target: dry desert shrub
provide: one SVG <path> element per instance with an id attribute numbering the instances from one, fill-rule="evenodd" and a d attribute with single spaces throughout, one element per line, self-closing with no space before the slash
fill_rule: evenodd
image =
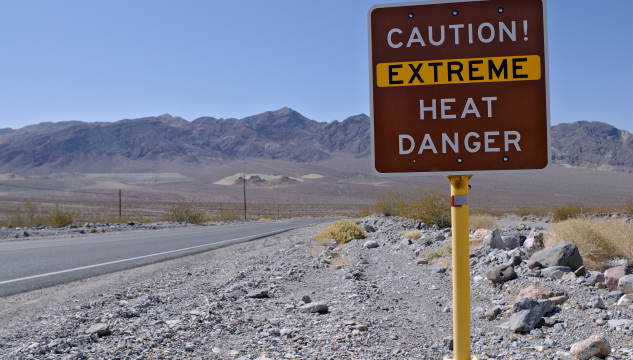
<path id="1" fill-rule="evenodd" d="M 585 266 L 591 270 L 603 270 L 609 267 L 608 261 L 617 258 L 623 258 L 628 259 L 629 263 L 633 263 L 633 223 L 627 223 L 620 220 L 600 220 L 584 218 L 564 220 L 553 226 L 550 231 L 549 235 L 546 239 L 546 245 L 549 246 L 557 242 L 564 241 L 568 241 L 576 244 L 584 261 Z"/>
<path id="2" fill-rule="evenodd" d="M 338 240 L 339 244 L 343 244 L 353 239 L 364 239 L 366 236 L 361 227 L 353 220 L 343 219 L 332 223 L 329 225 L 322 231 L 315 235 L 313 239 L 315 242 L 327 240 L 329 245 L 332 239 Z"/>
<path id="3" fill-rule="evenodd" d="M 404 212 L 402 216 L 412 219 L 421 221 L 428 224 L 435 224 L 442 228 L 451 226 L 451 213 L 449 197 L 440 192 L 440 185 L 428 188 L 420 188 L 416 190 L 414 197 L 406 201 Z"/>
<path id="4" fill-rule="evenodd" d="M 230 210 L 224 210 L 222 211 L 217 213 L 212 216 L 209 220 L 212 221 L 232 221 L 240 219 L 240 217 L 236 211 Z M 269 219 L 259 219 L 265 221 Z"/>
<path id="5" fill-rule="evenodd" d="M 392 190 L 389 190 L 387 194 L 382 196 L 377 197 L 376 202 L 373 209 L 374 213 L 386 216 L 396 216 L 400 215 L 404 212 L 405 206 L 405 200 L 404 196 L 400 190 L 396 189 Z"/>
<path id="6" fill-rule="evenodd" d="M 204 222 L 208 220 L 207 216 L 204 212 L 197 209 L 195 206 L 194 200 L 190 202 L 182 201 L 174 205 L 172 205 L 168 211 L 168 214 L 166 218 L 167 221 L 182 222 L 186 221 L 189 223 L 196 224 Z"/>
<path id="7" fill-rule="evenodd" d="M 471 229 L 483 229 L 492 230 L 499 227 L 499 223 L 490 215 L 473 215 L 469 217 L 469 224 Z"/>
<path id="8" fill-rule="evenodd" d="M 519 206 L 517 210 L 513 213 L 520 217 L 533 215 L 536 216 L 541 217 L 548 216 L 551 212 L 552 211 L 550 207 L 545 206 L 537 207 L 523 206 Z"/>
<path id="9" fill-rule="evenodd" d="M 451 257 L 452 255 L 452 242 L 448 241 L 443 244 L 440 248 L 432 250 L 427 253 L 425 257 L 429 261 L 434 259 L 441 258 Z"/>
<path id="10" fill-rule="evenodd" d="M 62 209 L 57 205 L 56 205 L 55 209 L 45 211 L 46 214 L 45 221 L 48 225 L 55 227 L 64 227 L 68 225 L 71 225 L 74 221 L 75 216 L 75 212 L 70 210 Z"/>
<path id="11" fill-rule="evenodd" d="M 587 211 L 587 207 L 580 203 L 570 203 L 564 206 L 554 208 L 552 216 L 553 220 L 557 222 L 563 221 L 569 219 L 577 218 L 583 215 Z"/>
<path id="12" fill-rule="evenodd" d="M 437 185 L 426 188 L 418 188 L 412 197 L 407 197 L 398 189 L 391 190 L 385 195 L 377 197 L 374 207 L 374 213 L 387 216 L 398 216 L 421 221 L 428 224 L 435 224 L 442 228 L 450 226 L 451 219 L 449 198 L 440 191 L 441 186 Z"/>
<path id="13" fill-rule="evenodd" d="M 358 215 L 358 218 L 362 218 L 365 217 L 370 216 L 374 213 L 370 210 L 366 209 L 362 210 L 361 210 Z"/>
<path id="14" fill-rule="evenodd" d="M 332 239 L 325 238 L 325 237 L 317 239 L 316 236 L 313 240 L 314 245 L 321 246 L 327 246 L 332 245 Z"/>
<path id="15" fill-rule="evenodd" d="M 42 224 L 46 222 L 45 213 L 42 209 L 41 203 L 32 198 L 28 198 L 21 202 L 13 205 L 5 205 L 2 210 L 4 217 L 2 224 L 4 227 L 10 225 L 14 227 L 31 227 L 38 224 Z"/>
<path id="16" fill-rule="evenodd" d="M 418 230 L 411 230 L 407 231 L 401 231 L 400 234 L 405 237 L 411 239 L 418 239 L 422 236 L 422 232 L 421 232 Z"/>

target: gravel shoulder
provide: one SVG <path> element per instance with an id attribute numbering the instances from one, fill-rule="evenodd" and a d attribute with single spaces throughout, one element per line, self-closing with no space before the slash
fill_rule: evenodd
<path id="1" fill-rule="evenodd" d="M 422 238 L 409 240 L 398 233 L 420 227 L 420 223 L 372 216 L 362 219 L 361 226 L 372 226 L 367 240 L 354 240 L 338 248 L 312 245 L 311 237 L 327 225 L 322 224 L 170 261 L 4 298 L 0 310 L 0 358 L 17 359 L 285 359 L 438 359 L 444 356 L 453 357 L 450 347 L 452 332 L 452 278 L 449 259 L 443 258 L 426 263 L 424 255 L 450 241 L 450 229 L 422 228 Z M 528 269 L 526 259 L 515 265 L 517 278 L 495 283 L 486 278 L 489 270 L 516 260 L 511 250 L 483 248 L 471 253 L 472 350 L 478 359 L 570 359 L 570 346 L 595 334 L 604 334 L 613 350 L 610 359 L 632 359 L 631 306 L 618 306 L 608 290 L 586 285 L 573 275 L 558 279 L 536 275 Z M 547 297 L 562 295 L 568 298 L 563 303 L 551 306 L 534 328 L 528 332 L 512 331 L 507 327 L 513 316 L 513 306 L 520 291 L 532 285 L 547 289 Z M 502 234 L 517 237 L 529 235 L 533 229 L 528 225 L 509 224 L 503 228 Z M 107 330 L 101 336 L 91 327 L 101 323 Z M 603 300 L 603 308 L 594 305 L 596 296 Z M 377 247 L 363 246 L 368 241 L 376 241 Z"/>

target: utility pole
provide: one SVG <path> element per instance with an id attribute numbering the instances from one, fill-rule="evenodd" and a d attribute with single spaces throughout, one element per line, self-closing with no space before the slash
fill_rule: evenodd
<path id="1" fill-rule="evenodd" d="M 120 220 L 122 216 L 122 212 L 121 208 L 122 210 L 121 195 L 121 189 L 119 189 L 119 220 Z"/>
<path id="2" fill-rule="evenodd" d="M 244 202 L 244 220 L 247 220 L 247 216 L 246 199 L 246 174 L 244 171 L 243 182 L 243 188 L 244 198 L 243 196 Z"/>

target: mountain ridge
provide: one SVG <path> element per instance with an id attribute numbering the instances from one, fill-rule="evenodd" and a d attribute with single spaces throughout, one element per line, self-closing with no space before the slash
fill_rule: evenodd
<path id="1" fill-rule="evenodd" d="M 221 119 L 205 116 L 189 121 L 170 114 L 111 122 L 88 123 L 79 121 L 47 122 L 16 129 L 0 129 L 0 173 L 43 174 L 64 171 L 80 171 L 97 163 L 106 164 L 111 172 L 123 164 L 138 164 L 180 162 L 194 166 L 206 166 L 214 163 L 256 158 L 281 160 L 292 162 L 316 162 L 342 156 L 362 158 L 370 155 L 369 117 L 364 114 L 351 116 L 342 121 L 318 122 L 305 117 L 293 109 L 285 107 L 275 111 L 270 111 L 240 119 L 233 118 Z M 570 124 L 559 124 L 552 127 L 552 163 L 564 166 L 633 172 L 633 134 L 601 122 L 578 121 Z"/>

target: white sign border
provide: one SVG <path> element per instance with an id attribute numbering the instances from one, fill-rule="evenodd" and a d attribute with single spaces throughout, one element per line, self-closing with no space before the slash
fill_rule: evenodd
<path id="1" fill-rule="evenodd" d="M 394 173 L 382 173 L 376 170 L 375 164 L 374 121 L 373 82 L 372 48 L 371 25 L 371 15 L 374 9 L 384 8 L 424 5 L 481 1 L 491 1 L 489 0 L 432 0 L 428 1 L 421 1 L 401 3 L 385 4 L 378 4 L 371 7 L 368 12 L 367 17 L 368 30 L 369 74 L 370 108 L 370 126 L 371 148 L 371 165 L 372 171 L 376 176 L 383 177 L 414 176 L 434 176 L 457 175 L 496 174 L 509 174 L 542 173 L 548 170 L 551 165 L 551 135 L 550 112 L 549 68 L 548 47 L 547 16 L 547 11 L 546 0 L 541 0 L 543 7 L 543 19 L 545 67 L 546 103 L 547 133 L 547 142 L 548 152 L 547 165 L 541 169 L 507 170 L 489 170 L 467 171 L 439 172 L 416 172 Z"/>

